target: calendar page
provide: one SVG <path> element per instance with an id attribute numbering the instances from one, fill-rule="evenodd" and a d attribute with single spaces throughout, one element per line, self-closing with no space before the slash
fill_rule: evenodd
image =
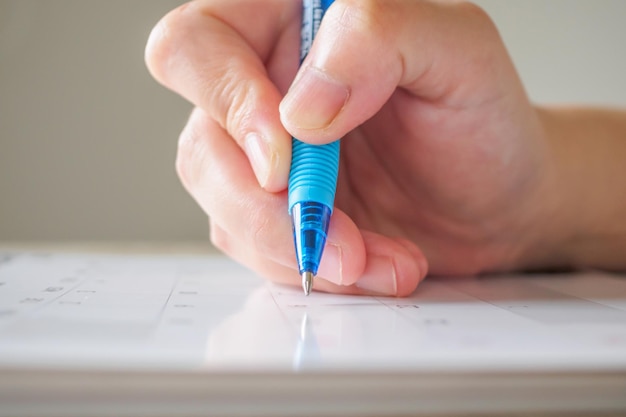
<path id="1" fill-rule="evenodd" d="M 59 415 L 91 415 L 95 403 L 116 415 L 174 415 L 186 407 L 197 406 L 204 416 L 219 404 L 220 415 L 242 415 L 260 405 L 271 415 L 314 415 L 342 408 L 363 416 L 394 411 L 416 415 L 428 410 L 438 412 L 454 410 L 483 412 L 509 407 L 519 411 L 562 410 L 626 410 L 626 328 L 626 279 L 622 276 L 590 271 L 571 274 L 507 275 L 473 278 L 427 278 L 410 298 L 330 295 L 316 292 L 307 297 L 300 288 L 271 285 L 241 266 L 221 256 L 77 254 L 0 252 L 0 415 L 46 415 L 52 409 Z"/>
<path id="2" fill-rule="evenodd" d="M 300 288 L 270 285 L 242 267 L 222 257 L 3 254 L 0 266 L 0 367 L 26 366 L 98 368 L 229 369 L 373 369 L 386 370 L 487 369 L 491 370 L 542 369 L 626 369 L 626 280 L 622 277 L 593 272 L 586 273 L 450 279 L 427 279 L 410 298 L 348 296 L 314 293 L 306 298 Z"/>

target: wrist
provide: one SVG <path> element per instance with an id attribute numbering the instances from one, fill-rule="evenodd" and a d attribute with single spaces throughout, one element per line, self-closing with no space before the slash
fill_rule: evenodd
<path id="1" fill-rule="evenodd" d="M 544 174 L 538 193 L 537 204 L 539 216 L 532 241 L 527 253 L 527 268 L 588 268 L 625 269 L 626 265 L 626 173 L 623 161 L 626 156 L 626 118 L 622 113 L 595 109 L 537 108 L 546 152 Z"/>
<path id="2" fill-rule="evenodd" d="M 568 262 L 568 255 L 563 252 L 563 243 L 569 241 L 572 233 L 571 225 L 575 223 L 570 217 L 571 213 L 565 209 L 570 196 L 562 182 L 561 167 L 562 151 L 558 144 L 560 136 L 559 128 L 551 109 L 536 107 L 535 112 L 537 129 L 533 129 L 534 135 L 528 139 L 535 144 L 538 163 L 533 167 L 535 172 L 529 174 L 533 179 L 529 192 L 520 199 L 520 214 L 516 216 L 521 219 L 517 230 L 512 230 L 512 233 L 518 233 L 520 245 L 519 250 L 511 269 L 516 270 L 546 270 L 566 268 L 570 266 Z"/>

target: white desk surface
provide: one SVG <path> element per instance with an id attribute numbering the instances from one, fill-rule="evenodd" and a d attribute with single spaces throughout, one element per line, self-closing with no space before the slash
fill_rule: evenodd
<path id="1" fill-rule="evenodd" d="M 271 285 L 222 256 L 200 254 L 199 250 L 141 250 L 91 251 L 79 253 L 0 249 L 0 415 L 109 415 L 285 415 L 444 415 L 490 414 L 521 415 L 549 413 L 626 413 L 626 277 L 597 272 L 453 279 L 426 279 L 411 298 L 340 296 L 316 293 L 306 298 L 299 289 Z"/>

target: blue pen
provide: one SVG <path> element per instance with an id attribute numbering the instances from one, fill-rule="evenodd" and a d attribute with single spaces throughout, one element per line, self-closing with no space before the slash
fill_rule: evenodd
<path id="1" fill-rule="evenodd" d="M 312 289 L 313 279 L 317 273 L 324 248 L 334 203 L 339 161 L 339 141 L 324 145 L 311 145 L 292 138 L 292 160 L 288 187 L 289 195 L 289 210 L 292 220 L 295 249 L 304 292 L 307 296 Z M 324 14 L 333 1 L 329 0 L 303 0 L 303 13 L 302 20 L 300 64 L 307 56 Z"/>

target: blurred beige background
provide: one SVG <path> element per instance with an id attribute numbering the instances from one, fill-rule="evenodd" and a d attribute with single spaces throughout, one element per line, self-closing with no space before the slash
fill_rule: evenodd
<path id="1" fill-rule="evenodd" d="M 105 241 L 189 241 L 207 239 L 206 218 L 179 185 L 174 169 L 176 140 L 190 109 L 189 105 L 151 80 L 143 64 L 143 49 L 150 29 L 161 16 L 182 2 L 173 0 L 0 0 L 0 241 L 98 240 Z M 626 0 L 478 0 L 496 22 L 533 100 L 540 102 L 588 103 L 626 107 Z"/>

